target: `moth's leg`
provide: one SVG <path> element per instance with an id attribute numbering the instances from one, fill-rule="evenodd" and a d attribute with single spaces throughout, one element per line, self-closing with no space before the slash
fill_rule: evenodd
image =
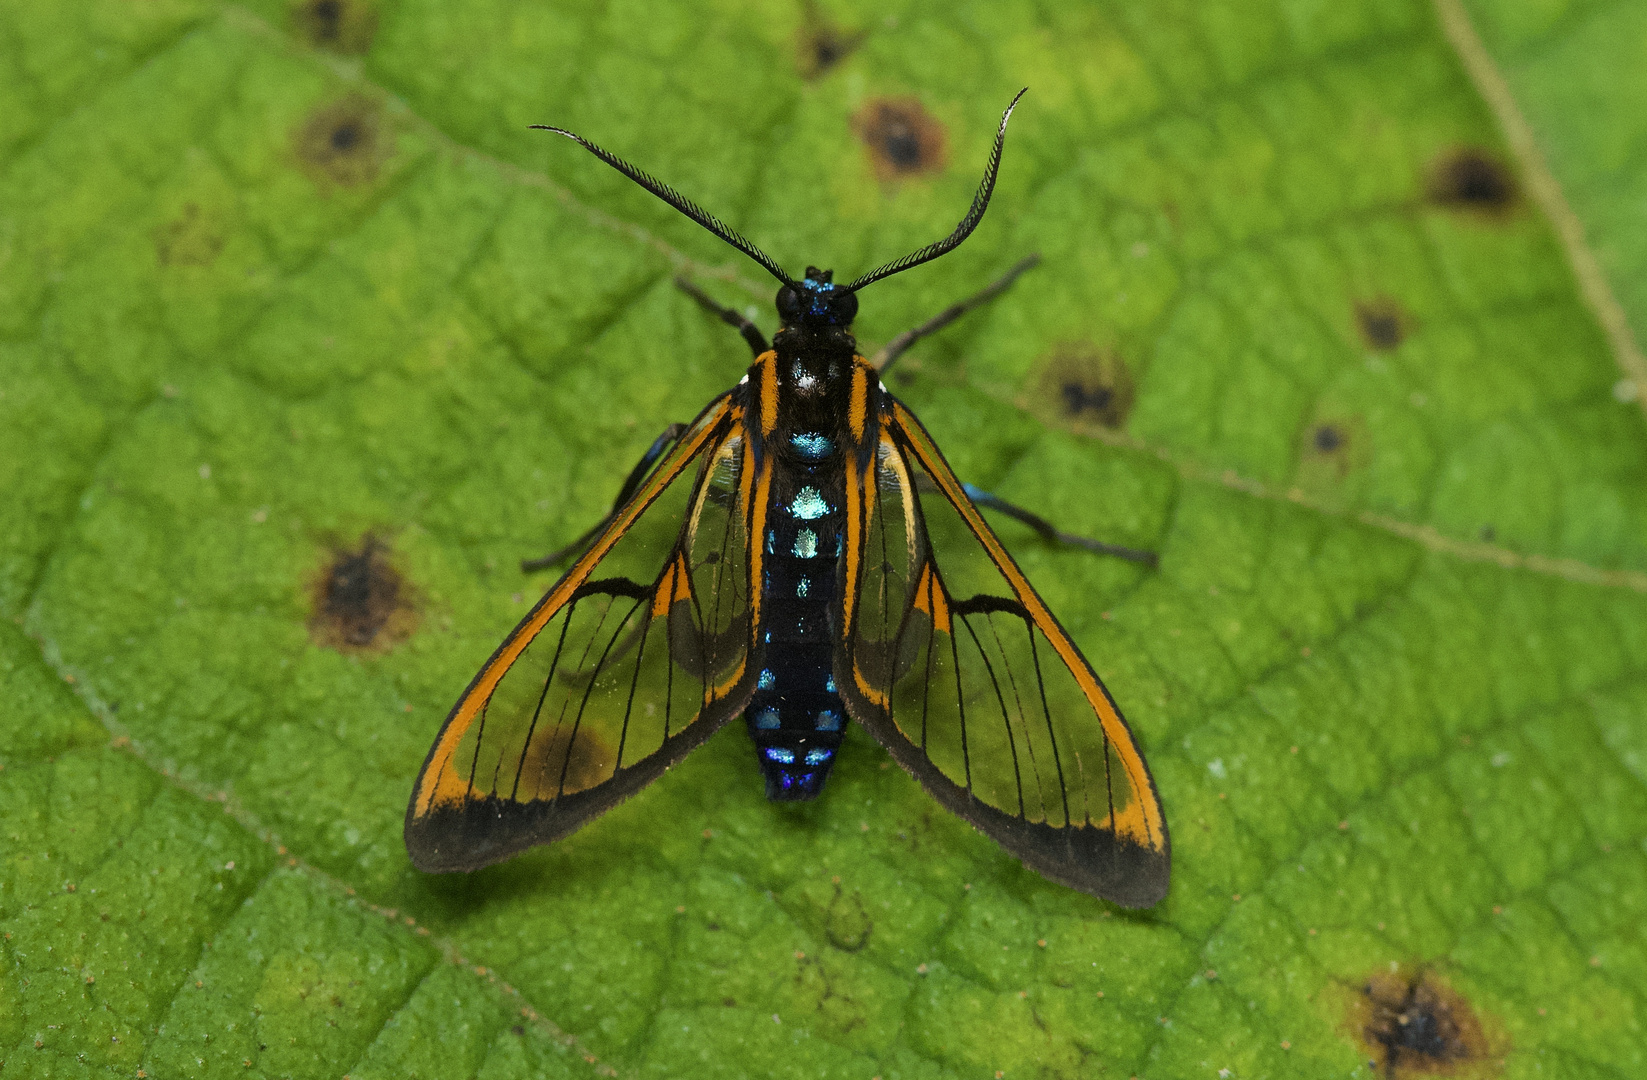
<path id="1" fill-rule="evenodd" d="M 677 423 L 669 426 L 653 443 L 633 469 L 623 484 L 611 510 L 592 527 L 570 544 L 546 556 L 521 562 L 522 571 L 528 573 L 548 568 L 582 551 L 595 539 L 638 488 L 653 465 L 679 438 L 688 425 Z"/>
<path id="2" fill-rule="evenodd" d="M 1077 546 L 1096 552 L 1151 566 L 1157 565 L 1158 555 L 1154 552 L 1116 545 L 1064 532 L 1037 515 L 970 484 L 963 483 L 962 487 L 973 503 L 980 508 L 995 510 L 1026 524 L 1047 540 Z"/>
<path id="3" fill-rule="evenodd" d="M 1031 254 L 1015 265 L 997 280 L 975 294 L 947 308 L 925 323 L 895 337 L 871 358 L 870 362 L 883 376 L 902 354 L 919 340 L 938 331 L 968 312 L 986 303 L 1010 287 L 1018 276 L 1037 265 L 1040 258 L 1038 254 Z"/>
<path id="4" fill-rule="evenodd" d="M 675 285 L 724 322 L 738 330 L 752 350 L 753 355 L 757 357 L 769 350 L 769 345 L 759 329 L 746 317 L 734 309 L 719 303 L 684 276 L 677 276 L 674 280 Z"/>

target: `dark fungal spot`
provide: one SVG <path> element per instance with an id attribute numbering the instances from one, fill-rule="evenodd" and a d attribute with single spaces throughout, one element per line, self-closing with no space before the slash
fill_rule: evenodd
<path id="1" fill-rule="evenodd" d="M 1333 489 L 1369 464 L 1371 443 L 1361 417 L 1332 410 L 1321 413 L 1307 423 L 1298 436 L 1299 481 L 1319 495 L 1328 489 Z"/>
<path id="2" fill-rule="evenodd" d="M 1465 147 L 1448 151 L 1437 161 L 1432 169 L 1429 185 L 1430 198 L 1437 204 L 1451 208 L 1497 214 L 1508 210 L 1515 202 L 1518 192 L 1514 177 L 1507 165 L 1495 156 L 1479 148 Z"/>
<path id="3" fill-rule="evenodd" d="M 311 638 L 318 644 L 348 652 L 387 649 L 410 635 L 418 620 L 412 590 L 390 560 L 387 547 L 371 533 L 363 537 L 357 550 L 336 549 L 312 587 L 314 613 L 310 621 Z"/>
<path id="4" fill-rule="evenodd" d="M 337 38 L 340 27 L 343 6 L 340 0 L 317 0 L 306 5 L 305 10 L 312 22 L 315 38 L 324 41 L 333 41 Z"/>
<path id="5" fill-rule="evenodd" d="M 524 1026 L 519 1024 L 515 1024 L 511 1026 L 511 1033 L 517 1037 L 524 1036 L 525 1032 Z"/>
<path id="6" fill-rule="evenodd" d="M 191 202 L 187 204 L 176 218 L 156 228 L 154 238 L 157 259 L 162 266 L 206 266 L 214 262 L 224 245 L 225 238 L 210 217 L 203 213 L 199 205 Z"/>
<path id="7" fill-rule="evenodd" d="M 1133 404 L 1134 386 L 1129 369 L 1116 350 L 1098 347 L 1088 342 L 1067 342 L 1056 345 L 1032 379 L 1029 404 L 1057 420 L 1078 425 L 1089 424 L 1115 430 L 1122 426 Z"/>
<path id="8" fill-rule="evenodd" d="M 824 19 L 813 1 L 803 4 L 802 22 L 797 37 L 798 68 L 803 79 L 814 80 L 825 75 L 859 47 L 867 35 L 861 31 L 848 31 Z"/>
<path id="9" fill-rule="evenodd" d="M 917 98 L 876 98 L 863 106 L 853 117 L 854 129 L 869 150 L 878 176 L 884 181 L 932 174 L 942 170 L 947 160 L 947 135 L 944 126 L 926 111 Z"/>
<path id="10" fill-rule="evenodd" d="M 846 35 L 831 27 L 823 27 L 808 36 L 806 47 L 808 78 L 816 78 L 840 62 L 856 48 L 861 35 Z"/>
<path id="11" fill-rule="evenodd" d="M 1399 970 L 1374 974 L 1362 987 L 1354 1021 L 1360 1039 L 1372 1056 L 1371 1064 L 1388 1078 L 1412 1078 L 1428 1076 L 1481 1076 L 1496 1071 L 1502 1055 L 1495 1054 L 1473 1009 L 1465 998 L 1429 970 L 1408 971 Z"/>
<path id="12" fill-rule="evenodd" d="M 1072 414 L 1077 414 L 1089 410 L 1101 413 L 1112 404 L 1114 396 L 1113 389 L 1106 386 L 1088 387 L 1076 381 L 1070 381 L 1061 385 L 1060 390 L 1063 397 L 1066 410 Z"/>
<path id="13" fill-rule="evenodd" d="M 377 13 L 374 4 L 368 0 L 297 0 L 293 5 L 293 20 L 299 34 L 312 45 L 335 52 L 350 54 L 364 53 L 369 49 L 377 26 Z"/>
<path id="14" fill-rule="evenodd" d="M 1408 318 L 1398 304 L 1388 298 L 1381 297 L 1367 301 L 1357 302 L 1355 306 L 1356 321 L 1366 345 L 1374 350 L 1385 351 L 1397 348 L 1406 337 Z"/>
<path id="15" fill-rule="evenodd" d="M 731 997 L 724 997 L 722 1003 L 723 1007 L 730 1008 L 736 1007 L 736 1000 Z"/>
<path id="16" fill-rule="evenodd" d="M 387 155 L 389 142 L 380 109 L 373 103 L 360 95 L 351 95 L 315 109 L 299 129 L 294 140 L 297 157 L 306 172 L 322 187 L 354 187 L 369 183 L 375 179 Z"/>

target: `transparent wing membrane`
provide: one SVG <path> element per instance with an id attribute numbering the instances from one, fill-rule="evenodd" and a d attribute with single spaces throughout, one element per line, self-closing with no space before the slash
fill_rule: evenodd
<path id="1" fill-rule="evenodd" d="M 511 634 L 455 707 L 424 766 L 407 816 L 407 841 L 416 863 L 425 870 L 471 869 L 568 833 L 654 779 L 744 705 L 755 683 L 749 671 L 751 600 L 750 532 L 756 483 L 738 411 L 722 400 L 704 413 L 584 556 Z"/>
<path id="2" fill-rule="evenodd" d="M 894 403 L 887 412 L 873 474 L 861 483 L 862 554 L 843 656 L 852 676 L 847 701 L 856 716 L 930 792 L 1044 875 L 1132 906 L 1154 903 L 1166 889 L 1169 855 L 1165 822 L 1142 756 L 1104 687 L 969 502 L 930 439 L 910 413 Z"/>

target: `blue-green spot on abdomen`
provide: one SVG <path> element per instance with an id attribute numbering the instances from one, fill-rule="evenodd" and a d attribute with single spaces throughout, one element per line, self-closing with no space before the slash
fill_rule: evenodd
<path id="1" fill-rule="evenodd" d="M 816 463 L 832 455 L 835 451 L 835 442 L 824 434 L 813 432 L 794 433 L 790 438 L 790 444 L 796 455 L 809 462 Z"/>
<path id="2" fill-rule="evenodd" d="M 790 515 L 800 520 L 815 520 L 833 513 L 833 509 L 816 488 L 808 486 L 801 488 L 789 506 Z"/>

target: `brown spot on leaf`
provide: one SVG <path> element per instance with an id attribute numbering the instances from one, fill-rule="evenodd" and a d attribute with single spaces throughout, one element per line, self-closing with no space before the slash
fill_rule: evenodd
<path id="1" fill-rule="evenodd" d="M 1347 436 L 1343 430 L 1329 423 L 1324 423 L 1317 426 L 1312 433 L 1312 441 L 1315 451 L 1320 454 L 1331 454 L 1343 448 L 1347 441 Z"/>
<path id="2" fill-rule="evenodd" d="M 336 549 L 317 578 L 313 588 L 314 613 L 310 621 L 311 638 L 318 644 L 348 652 L 385 650 L 409 636 L 419 621 L 414 601 L 414 591 L 391 562 L 386 545 L 369 532 L 360 542 L 358 550 Z"/>
<path id="3" fill-rule="evenodd" d="M 947 135 L 944 126 L 926 111 L 919 101 L 913 97 L 873 99 L 864 105 L 853 117 L 854 129 L 869 150 L 878 176 L 884 181 L 932 174 L 942 170 L 947 160 Z"/>
<path id="4" fill-rule="evenodd" d="M 1056 421 L 1115 429 L 1122 427 L 1133 404 L 1134 386 L 1130 371 L 1116 349 L 1099 347 L 1089 342 L 1067 342 L 1056 345 L 1032 378 L 1029 404 Z"/>
<path id="5" fill-rule="evenodd" d="M 158 260 L 162 266 L 209 266 L 223 249 L 225 239 L 213 221 L 203 213 L 199 205 L 191 202 L 187 204 L 176 218 L 156 228 L 154 238 Z"/>
<path id="6" fill-rule="evenodd" d="M 857 952 L 865 946 L 873 930 L 873 923 L 862 901 L 860 894 L 855 891 L 847 894 L 839 883 L 834 886 L 834 895 L 826 911 L 825 926 L 826 937 L 834 947 L 846 952 Z"/>
<path id="7" fill-rule="evenodd" d="M 293 19 L 299 34 L 314 46 L 345 54 L 361 54 L 370 48 L 377 26 L 377 10 L 372 0 L 296 0 L 293 6 Z"/>
<path id="8" fill-rule="evenodd" d="M 826 20 L 812 1 L 803 5 L 802 23 L 797 34 L 798 69 L 803 78 L 810 81 L 822 77 L 858 48 L 867 36 L 865 32 L 846 30 Z"/>
<path id="9" fill-rule="evenodd" d="M 1329 414 L 1319 416 L 1307 426 L 1302 434 L 1300 456 L 1303 474 L 1336 482 L 1368 463 L 1370 444 L 1363 425 L 1358 417 Z"/>
<path id="10" fill-rule="evenodd" d="M 1432 168 L 1429 183 L 1429 197 L 1437 204 L 1454 209 L 1471 210 L 1492 215 L 1502 214 L 1513 206 L 1518 196 L 1518 188 L 1514 177 L 1507 165 L 1496 156 L 1480 148 L 1463 147 L 1449 151 L 1441 156 Z"/>
<path id="11" fill-rule="evenodd" d="M 1386 297 L 1380 297 L 1355 303 L 1355 313 L 1357 324 L 1368 347 L 1381 351 L 1391 350 L 1400 345 L 1407 335 L 1409 318 L 1396 302 Z"/>
<path id="12" fill-rule="evenodd" d="M 389 140 L 379 106 L 362 96 L 352 94 L 314 110 L 298 131 L 295 140 L 296 154 L 305 171 L 322 186 L 353 187 L 369 183 L 375 179 L 389 152 Z"/>
<path id="13" fill-rule="evenodd" d="M 1399 969 L 1376 973 L 1363 984 L 1351 1023 L 1381 1074 L 1390 1078 L 1413 1078 L 1430 1076 L 1483 1077 L 1497 1074 L 1502 1064 L 1502 1053 L 1493 1048 L 1470 1002 L 1432 971 Z"/>
<path id="14" fill-rule="evenodd" d="M 1355 497 L 1365 483 L 1374 456 L 1374 441 L 1363 418 L 1347 410 L 1341 402 L 1321 402 L 1313 417 L 1304 422 L 1296 437 L 1296 467 L 1291 495 L 1299 498 L 1307 496 L 1333 506 Z"/>

